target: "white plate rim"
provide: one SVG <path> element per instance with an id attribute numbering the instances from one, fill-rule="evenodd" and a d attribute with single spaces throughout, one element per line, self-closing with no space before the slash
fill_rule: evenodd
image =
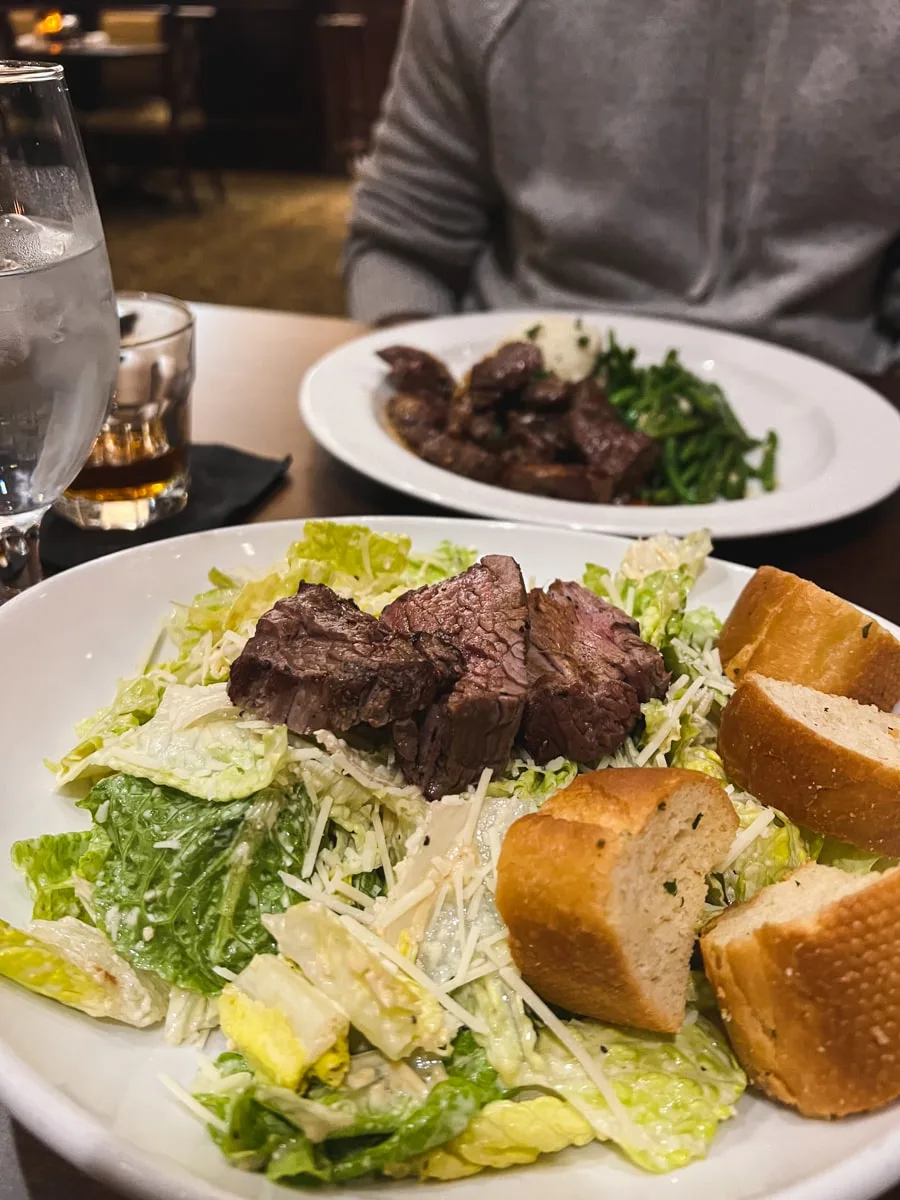
<path id="1" fill-rule="evenodd" d="M 788 348 L 715 327 L 612 310 L 546 310 L 534 309 L 458 314 L 390 327 L 347 342 L 326 354 L 306 372 L 297 396 L 301 416 L 312 437 L 333 457 L 372 480 L 428 503 L 483 517 L 628 536 L 646 536 L 663 529 L 682 535 L 702 525 L 720 539 L 767 536 L 821 525 L 872 507 L 900 487 L 900 413 L 872 388 L 835 367 Z M 528 495 L 466 479 L 425 462 L 392 438 L 371 411 L 371 392 L 364 397 L 363 430 L 368 440 L 364 447 L 333 414 L 334 396 L 342 394 L 335 384 L 345 367 L 395 342 L 417 345 L 441 354 L 434 337 L 451 328 L 463 335 L 496 326 L 483 340 L 499 339 L 513 327 L 544 316 L 580 318 L 599 327 L 629 326 L 680 344 L 679 339 L 709 338 L 715 354 L 730 351 L 739 356 L 756 355 L 763 364 L 808 376 L 807 386 L 818 394 L 817 406 L 823 413 L 850 414 L 838 432 L 836 455 L 821 476 L 799 487 L 745 500 L 708 505 L 640 507 L 578 503 Z M 897 450 L 892 460 L 885 454 L 873 465 L 870 447 L 892 442 Z M 626 335 L 628 342 L 640 337 L 640 333 Z"/>
<path id="2" fill-rule="evenodd" d="M 84 1173 L 141 1200 L 235 1200 L 235 1194 L 195 1175 L 174 1163 L 161 1164 L 155 1156 L 134 1146 L 102 1124 L 20 1058 L 4 1040 L 0 1030 L 0 1100 L 26 1129 Z M 307 519 L 364 524 L 390 531 L 392 522 L 409 530 L 457 530 L 461 523 L 498 532 L 508 530 L 547 535 L 547 526 L 511 521 L 481 521 L 452 517 L 344 515 L 337 517 L 300 518 L 241 525 L 197 532 L 134 547 L 84 563 L 42 582 L 0 608 L 0 636 L 7 613 L 24 604 L 38 602 L 43 595 L 61 588 L 75 574 L 103 573 L 109 560 L 125 560 L 171 548 L 176 554 L 184 546 L 282 530 L 299 531 Z M 772 1193 L 767 1200 L 871 1200 L 900 1179 L 900 1127 L 823 1171 Z M 754 569 L 718 557 L 715 561 L 739 578 L 748 579 Z M 322 1193 L 362 1200 L 363 1194 L 378 1196 L 377 1190 L 360 1193 L 354 1188 Z M 884 625 L 900 636 L 898 627 L 879 617 Z M 622 542 L 624 548 L 630 539 L 607 535 Z M 429 1184 L 432 1193 L 437 1195 L 437 1185 Z M 273 1197 L 283 1193 L 274 1185 Z"/>

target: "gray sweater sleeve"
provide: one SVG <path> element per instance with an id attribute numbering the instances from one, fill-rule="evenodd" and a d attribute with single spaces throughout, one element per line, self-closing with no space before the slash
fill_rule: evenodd
<path id="1" fill-rule="evenodd" d="M 492 202 L 486 127 L 477 88 L 475 64 L 467 61 L 448 14 L 453 0 L 410 0 L 391 86 L 375 138 L 373 152 L 363 166 L 355 193 L 344 263 L 350 313 L 359 320 L 375 322 L 400 314 L 433 315 L 454 312 L 487 236 Z"/>

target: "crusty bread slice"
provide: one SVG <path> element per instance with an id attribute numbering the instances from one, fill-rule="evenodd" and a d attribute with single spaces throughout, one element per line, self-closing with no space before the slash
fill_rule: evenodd
<path id="1" fill-rule="evenodd" d="M 890 632 L 847 602 L 807 581 L 767 565 L 758 569 L 743 590 L 724 625 L 718 645 L 725 672 L 737 683 L 750 672 L 803 684 L 831 694 L 844 695 L 890 712 L 900 699 L 900 643 Z"/>
<path id="2" fill-rule="evenodd" d="M 762 1089 L 807 1116 L 832 1117 L 879 1108 L 900 1095 L 900 867 L 881 874 L 858 876 L 810 863 L 781 882 L 762 890 L 750 901 L 729 909 L 705 930 L 700 940 L 706 972 L 715 990 L 731 1042 L 749 1077 Z"/>
<path id="3" fill-rule="evenodd" d="M 720 725 L 718 748 L 729 776 L 764 804 L 777 808 L 799 824 L 884 855 L 900 856 L 900 717 L 840 696 L 830 696 L 803 686 L 752 674 L 745 679 L 727 705 Z"/>
<path id="4" fill-rule="evenodd" d="M 515 821 L 504 839 L 498 869 L 497 906 L 508 928 L 511 954 L 523 977 L 544 999 L 577 1014 L 651 1030 L 675 1032 L 684 1016 L 690 957 L 705 896 L 707 874 L 727 853 L 739 824 L 725 789 L 707 776 L 688 770 L 621 768 L 586 773 L 549 800 L 538 813 Z"/>

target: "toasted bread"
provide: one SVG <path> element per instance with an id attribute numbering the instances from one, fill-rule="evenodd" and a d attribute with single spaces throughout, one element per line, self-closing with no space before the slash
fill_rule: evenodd
<path id="1" fill-rule="evenodd" d="M 525 980 L 546 1000 L 579 1015 L 666 1033 L 678 1031 L 684 1016 L 690 957 L 706 891 L 706 875 L 727 853 L 739 824 L 725 789 L 707 776 L 683 769 L 606 769 L 579 776 L 571 785 L 551 798 L 539 812 L 513 823 L 503 843 L 498 869 L 497 906 L 508 928 L 511 954 Z"/>
<path id="2" fill-rule="evenodd" d="M 793 1106 L 806 1116 L 836 1117 L 881 1107 L 900 1096 L 900 883 L 900 867 L 881 874 L 858 876 L 810 863 L 779 883 L 764 889 L 750 901 L 727 910 L 700 937 L 707 975 L 715 990 L 731 1042 L 751 1080 L 776 1099 Z"/>
<path id="3" fill-rule="evenodd" d="M 736 683 L 751 672 L 802 684 L 831 694 L 844 695 L 890 712 L 900 700 L 900 643 L 890 632 L 847 602 L 805 580 L 770 566 L 763 566 L 749 580 L 726 621 L 719 640 L 719 652 L 726 672 Z"/>
<path id="4" fill-rule="evenodd" d="M 765 804 L 779 809 L 798 824 L 886 856 L 900 856 L 900 717 L 840 696 L 829 696 L 806 687 L 753 674 L 747 677 L 731 698 L 722 717 L 718 741 L 719 752 L 730 778 Z"/>

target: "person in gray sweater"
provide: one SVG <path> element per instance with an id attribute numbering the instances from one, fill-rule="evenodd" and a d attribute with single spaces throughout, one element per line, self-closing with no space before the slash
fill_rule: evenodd
<path id="1" fill-rule="evenodd" d="M 854 371 L 881 372 L 897 357 L 900 311 L 893 279 L 900 250 L 900 2 L 889 0 L 409 0 L 399 52 L 372 152 L 359 171 L 344 261 L 350 312 L 368 323 L 494 308 L 601 307 L 717 325 L 796 347 Z"/>

